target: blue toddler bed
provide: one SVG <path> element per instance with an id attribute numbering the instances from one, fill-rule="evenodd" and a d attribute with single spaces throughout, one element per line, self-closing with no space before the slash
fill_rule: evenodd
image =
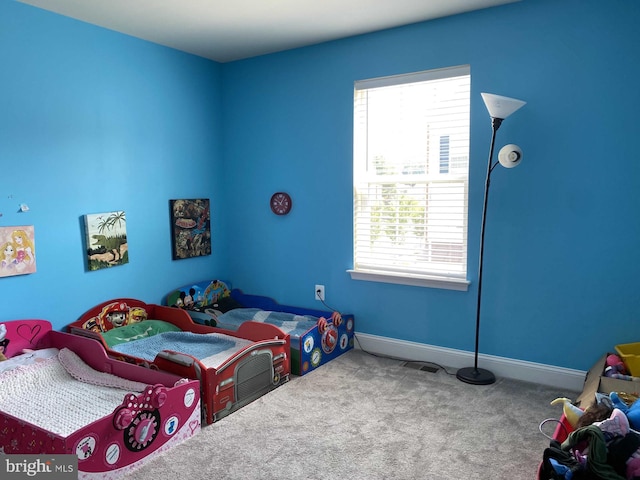
<path id="1" fill-rule="evenodd" d="M 291 372 L 296 375 L 304 375 L 353 348 L 354 344 L 354 315 L 283 305 L 268 297 L 246 294 L 238 289 L 231 289 L 228 283 L 220 280 L 212 280 L 183 286 L 171 292 L 166 299 L 167 305 L 186 310 L 195 322 L 218 327 L 225 330 L 236 331 L 243 322 L 251 321 L 274 325 L 290 336 Z"/>

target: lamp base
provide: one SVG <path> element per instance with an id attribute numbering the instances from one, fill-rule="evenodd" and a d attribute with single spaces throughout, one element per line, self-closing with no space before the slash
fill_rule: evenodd
<path id="1" fill-rule="evenodd" d="M 466 367 L 458 370 L 456 374 L 457 379 L 466 383 L 477 385 L 488 385 L 494 383 L 496 380 L 495 375 L 490 371 L 485 369 L 474 367 Z"/>

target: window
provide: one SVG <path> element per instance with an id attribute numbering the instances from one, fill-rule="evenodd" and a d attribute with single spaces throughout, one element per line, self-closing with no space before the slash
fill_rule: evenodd
<path id="1" fill-rule="evenodd" d="M 470 66 L 462 66 L 355 82 L 354 110 L 354 268 L 350 272 L 353 278 L 466 290 L 468 169 L 470 108 Z"/>

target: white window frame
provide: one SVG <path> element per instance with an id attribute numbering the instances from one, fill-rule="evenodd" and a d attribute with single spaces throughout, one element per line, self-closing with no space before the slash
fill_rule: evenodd
<path id="1" fill-rule="evenodd" d="M 374 281 L 466 291 L 469 285 L 467 278 L 467 251 L 470 106 L 470 66 L 462 66 L 356 81 L 354 87 L 354 242 L 353 246 L 354 266 L 349 272 L 352 279 Z M 394 98 L 388 104 L 394 107 L 393 113 L 383 107 L 389 98 Z M 377 122 L 381 117 L 392 118 L 392 122 Z M 395 128 L 396 136 L 390 133 Z"/>

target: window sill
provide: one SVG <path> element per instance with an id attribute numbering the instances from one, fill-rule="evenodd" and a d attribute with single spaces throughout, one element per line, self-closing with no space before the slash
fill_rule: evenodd
<path id="1" fill-rule="evenodd" d="M 414 275 L 406 274 L 395 274 L 371 271 L 351 270 L 346 271 L 351 275 L 351 280 L 358 280 L 397 284 L 433 288 L 462 291 L 467 291 L 470 283 L 469 280 L 444 277 Z"/>

